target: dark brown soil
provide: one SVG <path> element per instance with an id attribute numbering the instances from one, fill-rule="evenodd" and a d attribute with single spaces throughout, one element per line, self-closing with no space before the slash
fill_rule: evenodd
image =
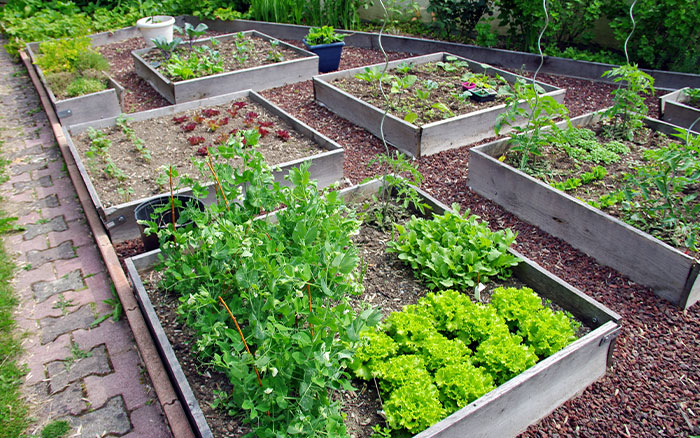
<path id="1" fill-rule="evenodd" d="M 402 119 L 409 113 L 414 113 L 417 117 L 413 124 L 419 126 L 430 123 L 503 104 L 505 100 L 505 96 L 497 96 L 494 100 L 486 102 L 478 102 L 469 98 L 461 99 L 454 95 L 462 93 L 463 74 L 474 73 L 466 67 L 460 67 L 455 71 L 447 72 L 435 62 L 425 64 L 413 65 L 410 71 L 406 73 L 394 69 L 386 71 L 386 81 L 382 83 L 383 94 L 389 99 L 390 113 Z M 333 85 L 379 108 L 384 108 L 385 100 L 374 79 L 371 83 L 366 80 L 354 77 L 336 79 L 332 81 Z M 417 77 L 415 84 L 398 92 L 392 92 L 391 76 L 402 79 L 412 75 Z M 432 104 L 443 103 L 450 112 L 433 108 Z M 491 88 L 495 91 L 504 83 L 494 80 Z M 418 97 L 416 90 L 430 93 L 428 98 Z M 429 90 L 426 81 L 432 81 L 438 86 L 434 90 Z"/>
<path id="2" fill-rule="evenodd" d="M 204 46 L 209 47 L 218 52 L 223 65 L 222 73 L 245 69 L 301 58 L 304 56 L 281 43 L 275 49 L 268 40 L 248 34 L 241 34 L 236 36 L 213 38 L 219 43 L 214 46 L 211 42 L 196 43 L 196 46 Z M 156 48 L 151 50 L 143 55 L 144 60 L 157 66 L 156 68 L 161 74 L 174 81 L 179 81 L 184 79 L 170 74 L 164 66 L 165 56 L 162 51 Z M 188 59 L 192 53 L 187 42 L 175 49 L 175 53 L 183 59 Z M 239 52 L 237 44 L 240 44 L 241 52 Z M 196 77 L 209 76 L 205 74 Z M 278 57 L 271 57 L 272 53 Z"/>
<path id="3" fill-rule="evenodd" d="M 443 202 L 457 202 L 488 221 L 493 228 L 511 227 L 519 233 L 515 248 L 550 271 L 620 314 L 623 319 L 623 331 L 617 341 L 613 357 L 614 365 L 604 377 L 521 435 L 528 438 L 561 437 L 607 438 L 612 437 L 686 437 L 700 434 L 700 312 L 698 304 L 684 311 L 655 296 L 650 289 L 635 283 L 563 242 L 520 220 L 493 203 L 473 193 L 467 186 L 469 150 L 469 146 L 418 159 L 416 163 L 425 178 L 424 188 Z M 314 103 L 311 82 L 307 81 L 265 91 L 264 95 L 309 125 L 340 143 L 345 149 L 345 174 L 354 184 L 381 171 L 378 165 L 368 166 L 369 160 L 385 150 L 379 139 Z M 572 117 L 610 106 L 610 93 L 616 86 L 591 81 L 550 75 L 539 75 L 538 80 L 567 89 L 565 103 Z M 344 69 L 382 62 L 384 57 L 377 51 L 345 47 L 339 68 Z M 125 84 L 132 92 L 137 110 L 162 106 L 156 103 L 157 94 L 153 90 L 139 94 L 131 81 Z M 652 117 L 659 118 L 658 97 L 646 98 Z M 406 54 L 390 54 L 391 59 L 410 56 Z"/>
<path id="4" fill-rule="evenodd" d="M 205 148 L 223 143 L 233 131 L 260 127 L 260 122 L 274 125 L 258 128 L 267 134 L 259 140 L 257 148 L 271 165 L 279 164 L 314 155 L 326 151 L 311 140 L 294 131 L 292 127 L 273 115 L 261 106 L 246 99 L 240 99 L 246 106 L 238 110 L 231 104 L 220 105 L 181 112 L 174 115 L 136 122 L 128 122 L 138 138 L 142 139 L 151 156 L 149 161 L 136 148 L 133 141 L 129 140 L 118 126 L 102 130 L 112 143 L 107 153 L 127 177 L 122 182 L 105 174 L 104 166 L 99 157 L 89 158 L 86 154 L 92 144 L 86 131 L 73 140 L 100 198 L 105 207 L 162 193 L 170 189 L 168 180 L 157 180 L 171 164 L 181 177 L 186 174 L 201 181 L 210 181 L 210 175 L 200 176 L 194 161 L 204 159 Z M 277 131 L 285 131 L 290 137 L 284 141 Z M 237 158 L 230 161 L 233 166 L 238 166 L 243 162 Z M 205 115 L 206 110 L 217 111 L 216 115 Z M 175 122 L 176 117 L 186 117 L 185 121 Z M 192 146 L 189 139 L 202 142 Z M 194 127 L 192 131 L 184 131 L 189 127 Z"/>

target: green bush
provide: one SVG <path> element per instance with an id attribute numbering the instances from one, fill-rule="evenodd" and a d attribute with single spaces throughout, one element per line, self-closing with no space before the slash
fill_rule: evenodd
<path id="1" fill-rule="evenodd" d="M 75 97 L 104 90 L 106 87 L 105 82 L 107 81 L 92 78 L 78 77 L 68 85 L 64 93 L 69 97 Z"/>
<path id="2" fill-rule="evenodd" d="M 492 15 L 492 0 L 430 0 L 427 10 L 433 14 L 434 18 L 434 25 L 441 34 L 446 35 L 458 32 L 460 37 L 464 38 L 473 31 L 476 25 L 485 14 Z"/>
<path id="3" fill-rule="evenodd" d="M 700 74 L 700 10 L 697 0 L 638 0 L 633 11 L 636 27 L 627 45 L 631 61 L 643 67 Z M 605 9 L 606 14 L 611 20 L 610 25 L 621 48 L 632 29 L 632 23 L 629 16 L 630 3 L 611 0 L 606 0 Z"/>

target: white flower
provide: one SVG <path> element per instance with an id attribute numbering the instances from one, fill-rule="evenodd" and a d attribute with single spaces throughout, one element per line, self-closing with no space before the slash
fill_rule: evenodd
<path id="1" fill-rule="evenodd" d="M 324 354 L 323 352 L 323 357 L 326 362 L 329 362 L 330 357 L 329 352 L 325 352 Z"/>
<path id="2" fill-rule="evenodd" d="M 303 298 L 304 296 L 303 292 L 301 290 L 297 290 L 296 293 L 297 298 Z"/>
<path id="3" fill-rule="evenodd" d="M 271 369 L 272 377 L 275 377 L 278 373 L 278 372 L 277 368 L 274 367 Z"/>
<path id="4" fill-rule="evenodd" d="M 266 388 L 264 392 L 269 395 L 270 394 L 274 391 L 273 390 L 272 388 Z"/>

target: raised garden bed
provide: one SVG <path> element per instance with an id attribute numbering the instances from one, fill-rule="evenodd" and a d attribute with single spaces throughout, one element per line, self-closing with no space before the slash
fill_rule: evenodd
<path id="1" fill-rule="evenodd" d="M 254 47 L 256 42 L 263 42 L 267 47 L 263 53 L 251 53 L 252 48 L 241 55 L 249 57 L 245 62 L 238 62 L 234 57 L 236 51 L 230 50 L 220 56 L 223 62 L 223 72 L 186 80 L 176 80 L 160 69 L 161 61 L 158 49 L 147 48 L 133 51 L 134 65 L 136 73 L 147 81 L 166 99 L 171 103 L 180 103 L 247 89 L 260 90 L 284 85 L 310 79 L 318 70 L 318 57 L 310 52 L 280 41 L 276 50 L 288 54 L 288 58 L 274 62 L 266 59 L 271 41 L 278 41 L 273 38 L 256 31 L 249 31 L 198 40 L 196 46 L 211 45 L 211 40 L 215 40 L 224 46 L 235 44 L 241 36 Z M 248 66 L 255 60 L 257 60 L 253 67 Z"/>
<path id="2" fill-rule="evenodd" d="M 495 104 L 479 104 L 483 108 L 445 119 L 417 126 L 390 112 L 384 121 L 384 138 L 391 144 L 410 155 L 417 157 L 434 154 L 441 151 L 466 145 L 491 136 L 497 118 L 504 110 L 505 104 Z M 355 75 L 367 72 L 364 67 L 317 76 L 313 78 L 315 99 L 340 116 L 366 129 L 375 135 L 381 137 L 380 125 L 384 112 L 383 108 L 368 103 L 337 87 L 334 82 L 338 80 L 353 79 Z M 511 84 L 520 78 L 525 79 L 520 76 L 463 58 L 457 57 L 459 61 L 466 62 L 470 71 L 477 73 L 484 73 L 490 76 L 499 75 Z M 389 63 L 389 68 L 393 69 L 404 63 L 415 65 L 440 62 L 446 62 L 452 55 L 443 52 L 434 54 L 410 58 Z M 566 91 L 553 86 L 538 82 L 547 94 L 562 103 Z M 368 68 L 383 68 L 383 64 L 377 64 Z"/>
<path id="3" fill-rule="evenodd" d="M 616 314 L 528 260 L 524 259 L 513 270 L 515 280 L 536 290 L 545 298 L 571 313 L 592 330 L 561 350 L 441 421 L 415 436 L 422 437 L 484 436 L 493 437 L 513 436 L 546 415 L 559 405 L 582 390 L 605 373 L 619 327 L 620 317 Z M 196 435 L 206 437 L 222 433 L 235 433 L 237 425 L 227 431 L 210 429 L 175 354 L 189 346 L 171 344 L 163 330 L 142 280 L 158 259 L 159 250 L 125 260 L 126 265 L 135 288 L 138 301 L 179 395 L 183 405 L 188 407 L 187 412 Z M 346 199 L 358 198 L 365 199 L 378 190 L 379 182 L 373 181 L 341 192 Z M 433 207 L 433 212 L 440 214 L 446 212 L 448 208 L 423 192 L 419 192 L 423 200 Z"/>
<path id="4" fill-rule="evenodd" d="M 699 260 L 578 199 L 502 162 L 498 159 L 509 150 L 509 139 L 492 142 L 472 149 L 470 154 L 469 185 L 476 193 L 494 201 L 523 220 L 536 225 L 542 230 L 562 239 L 604 264 L 616 269 L 633 280 L 652 288 L 657 295 L 683 308 L 689 307 L 700 299 Z M 674 126 L 657 120 L 646 118 L 645 124 L 654 130 L 670 135 L 675 133 Z M 576 127 L 592 126 L 600 120 L 599 113 L 591 113 L 571 120 Z"/>
<path id="5" fill-rule="evenodd" d="M 690 105 L 688 95 L 684 92 L 691 88 L 687 87 L 672 92 L 660 97 L 661 114 L 662 120 L 681 127 L 688 128 L 700 117 L 700 108 Z M 694 125 L 692 131 L 700 133 L 700 121 Z"/>
<path id="6" fill-rule="evenodd" d="M 344 151 L 337 143 L 320 134 L 250 90 L 128 115 L 128 126 L 134 130 L 135 137 L 144 140 L 142 153 L 118 126 L 119 117 L 113 117 L 99 121 L 63 128 L 70 148 L 95 206 L 114 243 L 139 237 L 139 231 L 134 218 L 134 210 L 140 203 L 168 192 L 167 179 L 158 181 L 171 164 L 181 175 L 187 173 L 196 178 L 197 172 L 192 162 L 195 157 L 204 158 L 207 146 L 219 144 L 237 125 L 246 130 L 246 122 L 260 129 L 268 132 L 259 147 L 274 166 L 278 166 L 275 175 L 276 180 L 285 183 L 284 177 L 289 169 L 305 161 L 311 161 L 310 173 L 323 187 L 343 178 Z M 104 131 L 113 149 L 113 161 L 124 174 L 125 178 L 110 176 L 108 166 L 94 157 L 89 160 L 86 155 L 92 144 L 87 133 L 91 129 Z M 239 109 L 236 117 L 227 111 L 237 102 L 249 104 Z M 201 116 L 205 110 L 220 111 L 210 117 Z M 211 190 L 205 203 L 213 201 L 215 193 Z M 195 114 L 203 119 L 199 124 L 191 121 Z M 210 120 L 220 125 L 211 133 Z M 144 157 L 145 150 L 151 155 L 150 161 Z M 189 124 L 194 125 L 192 131 L 185 131 Z M 190 194 L 191 190 L 183 189 L 179 193 Z M 178 123 L 174 117 L 188 118 Z M 259 113 L 249 120 L 250 113 Z"/>
<path id="7" fill-rule="evenodd" d="M 47 83 L 43 70 L 37 65 L 33 64 L 61 123 L 66 126 L 73 124 L 77 124 L 117 116 L 122 112 L 122 93 L 124 90 L 122 86 L 112 78 L 107 75 L 109 89 L 72 98 L 58 99 Z M 35 64 L 39 43 L 29 43 L 26 47 L 27 53 Z"/>

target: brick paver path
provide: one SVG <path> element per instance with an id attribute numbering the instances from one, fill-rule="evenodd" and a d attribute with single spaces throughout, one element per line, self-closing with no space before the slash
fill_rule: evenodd
<path id="1" fill-rule="evenodd" d="M 29 370 L 23 388 L 32 406 L 32 415 L 38 420 L 27 433 L 37 434 L 47 422 L 64 418 L 74 426 L 69 436 L 94 437 L 98 436 L 169 437 L 170 433 L 136 348 L 130 328 L 125 319 L 115 322 L 111 318 L 93 327 L 96 318 L 112 311 L 112 307 L 103 302 L 113 298 L 109 277 L 93 239 L 39 99 L 23 65 L 13 63 L 5 51 L 0 49 L 0 148 L 5 159 L 9 160 L 9 180 L 0 186 L 5 207 L 26 230 L 5 238 L 6 247 L 13 253 L 22 269 L 17 272 L 15 286 L 21 302 L 17 314 L 18 325 L 28 332 L 24 342 L 25 353 L 22 360 Z"/>

